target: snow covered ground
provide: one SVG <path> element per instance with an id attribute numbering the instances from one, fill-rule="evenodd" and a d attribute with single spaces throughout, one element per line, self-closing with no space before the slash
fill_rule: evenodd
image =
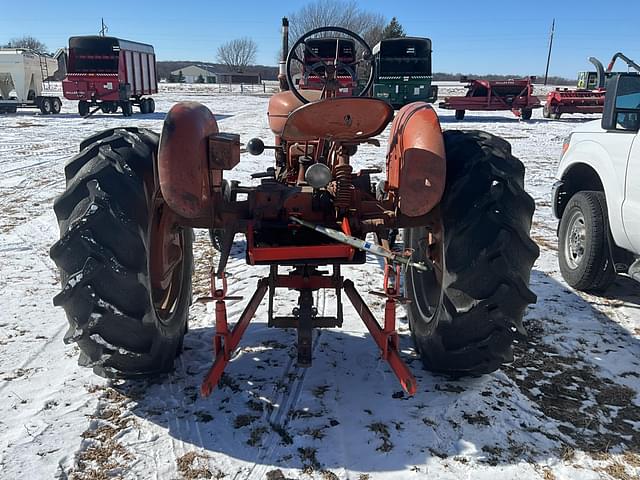
<path id="1" fill-rule="evenodd" d="M 59 291 L 59 278 L 47 250 L 59 236 L 51 202 L 64 189 L 63 164 L 85 136 L 108 127 L 134 125 L 160 130 L 164 114 L 176 100 L 195 100 L 205 103 L 218 117 L 221 130 L 240 133 L 243 142 L 256 136 L 269 140 L 265 95 L 232 95 L 183 86 L 161 86 L 155 115 L 97 115 L 86 120 L 78 117 L 75 103 L 64 101 L 61 116 L 42 116 L 29 109 L 0 119 L 0 478 L 61 478 L 92 479 L 115 478 L 346 479 L 479 478 L 560 479 L 636 478 L 640 477 L 640 287 L 624 277 L 602 298 L 574 292 L 561 281 L 556 260 L 556 222 L 550 210 L 550 191 L 563 138 L 578 124 L 594 117 L 573 115 L 561 121 L 545 121 L 537 109 L 531 121 L 520 122 L 509 113 L 468 114 L 464 122 L 455 122 L 450 111 L 440 111 L 443 128 L 482 129 L 505 137 L 527 167 L 526 187 L 537 203 L 532 234 L 542 251 L 532 273 L 532 288 L 539 298 L 526 315 L 529 340 L 517 346 L 517 361 L 502 370 L 480 378 L 452 381 L 423 371 L 411 345 L 404 313 L 400 311 L 401 348 L 420 385 L 415 397 L 403 396 L 395 379 L 347 301 L 344 328 L 323 330 L 315 338 L 313 367 L 298 369 L 293 361 L 295 333 L 267 328 L 264 302 L 250 326 L 220 388 L 204 400 L 197 390 L 211 360 L 212 317 L 201 303 L 192 305 L 189 331 L 175 373 L 157 381 L 109 382 L 76 365 L 77 348 L 62 344 L 67 322 L 61 309 L 52 307 L 51 299 Z M 228 304 L 230 319 L 237 318 L 264 269 L 245 265 L 240 236 L 229 265 L 230 294 L 244 296 L 244 300 Z M 367 264 L 344 269 L 381 319 L 382 301 L 366 292 L 383 283 L 379 261 L 371 257 Z M 207 294 L 208 269 L 215 256 L 203 231 L 197 233 L 194 296 Z M 231 177 L 250 184 L 249 173 L 271 166 L 272 156 L 251 157 L 245 153 Z M 387 130 L 382 147 L 361 147 L 355 166 L 384 166 Z M 282 291 L 276 307 L 286 313 L 293 307 L 295 296 Z M 330 293 L 316 297 L 318 309 L 328 314 L 334 306 Z"/>

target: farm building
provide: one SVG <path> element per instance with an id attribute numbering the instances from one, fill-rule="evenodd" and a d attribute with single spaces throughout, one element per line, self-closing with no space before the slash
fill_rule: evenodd
<path id="1" fill-rule="evenodd" d="M 171 75 L 177 78 L 182 74 L 185 83 L 234 83 L 257 84 L 261 83 L 261 76 L 257 73 L 222 72 L 213 70 L 212 67 L 205 65 L 191 65 L 183 68 L 172 71 Z"/>

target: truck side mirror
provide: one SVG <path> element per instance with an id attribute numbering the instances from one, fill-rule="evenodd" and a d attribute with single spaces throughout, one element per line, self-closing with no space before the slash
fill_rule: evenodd
<path id="1" fill-rule="evenodd" d="M 640 128 L 640 75 L 633 73 L 622 73 L 611 77 L 607 82 L 605 102 L 601 125 L 603 129 L 607 130 L 638 131 Z"/>

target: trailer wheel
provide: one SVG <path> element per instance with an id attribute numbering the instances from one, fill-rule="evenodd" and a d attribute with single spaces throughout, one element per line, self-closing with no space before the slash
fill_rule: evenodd
<path id="1" fill-rule="evenodd" d="M 529 235 L 535 202 L 524 190 L 524 165 L 512 155 L 510 145 L 500 138 L 481 131 L 444 131 L 447 160 L 447 174 L 445 190 L 438 210 L 434 212 L 430 226 L 405 229 L 405 245 L 413 251 L 415 260 L 433 263 L 434 269 L 426 273 L 410 268 L 405 275 L 406 292 L 411 301 L 408 307 L 409 323 L 417 350 L 425 367 L 432 371 L 457 376 L 490 373 L 513 359 L 512 343 L 527 334 L 521 322 L 527 305 L 537 300 L 528 287 L 531 268 L 540 251 Z"/>
<path id="2" fill-rule="evenodd" d="M 149 107 L 148 102 L 146 98 L 144 98 L 140 100 L 139 105 L 140 112 L 143 114 L 145 114 L 149 113 Z"/>
<path id="3" fill-rule="evenodd" d="M 89 113 L 89 108 L 90 110 L 89 103 L 83 100 L 78 102 L 78 111 L 80 116 L 82 117 L 86 117 Z"/>
<path id="4" fill-rule="evenodd" d="M 525 108 L 521 110 L 521 116 L 522 120 L 530 120 L 532 117 L 532 109 Z"/>
<path id="5" fill-rule="evenodd" d="M 459 121 L 463 120 L 465 116 L 465 110 L 456 110 L 455 113 L 455 119 Z"/>
<path id="6" fill-rule="evenodd" d="M 133 110 L 132 103 L 129 101 L 125 101 L 121 104 L 123 116 L 128 117 L 132 116 L 133 112 Z"/>
<path id="7" fill-rule="evenodd" d="M 43 115 L 47 115 L 51 113 L 52 112 L 52 108 L 51 99 L 48 97 L 42 97 L 40 101 L 40 108 L 41 112 Z"/>
<path id="8" fill-rule="evenodd" d="M 51 106 L 53 115 L 54 114 L 59 114 L 61 110 L 62 104 L 61 100 L 57 97 L 53 97 L 51 100 Z"/>
<path id="9" fill-rule="evenodd" d="M 64 308 L 70 325 L 64 342 L 75 342 L 80 349 L 79 365 L 93 367 L 94 373 L 111 378 L 129 378 L 152 375 L 171 371 L 187 326 L 187 315 L 191 300 L 192 250 L 193 230 L 177 227 L 175 215 L 164 204 L 154 180 L 153 165 L 158 143 L 158 135 L 144 128 L 109 129 L 84 141 L 82 151 L 71 159 L 65 167 L 66 189 L 55 201 L 54 208 L 59 223 L 61 238 L 51 248 L 50 255 L 60 270 L 63 286 L 61 293 L 54 298 L 54 304 Z"/>

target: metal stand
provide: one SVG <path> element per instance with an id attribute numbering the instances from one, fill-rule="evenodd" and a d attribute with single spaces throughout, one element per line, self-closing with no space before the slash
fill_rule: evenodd
<path id="1" fill-rule="evenodd" d="M 269 292 L 268 326 L 272 327 L 287 328 L 296 328 L 298 333 L 298 366 L 309 367 L 312 362 L 312 336 L 314 328 L 342 327 L 343 317 L 341 293 L 343 289 L 379 347 L 383 358 L 387 361 L 406 392 L 411 395 L 415 394 L 417 382 L 400 356 L 398 348 L 398 336 L 395 326 L 396 302 L 405 300 L 399 295 L 397 286 L 400 276 L 400 268 L 387 265 L 385 269 L 384 293 L 372 292 L 386 298 L 384 328 L 380 326 L 351 281 L 341 278 L 339 265 L 334 265 L 334 271 L 330 276 L 314 267 L 305 266 L 296 268 L 289 275 L 279 275 L 277 265 L 272 265 L 269 277 L 259 280 L 256 291 L 245 308 L 235 326 L 230 330 L 228 326 L 225 301 L 240 298 L 227 296 L 226 278 L 222 274 L 222 289 L 217 289 L 215 285 L 215 273 L 211 277 L 211 296 L 201 300 L 215 301 L 215 316 L 216 332 L 214 338 L 215 361 L 201 384 L 201 394 L 206 397 L 212 392 L 220 380 L 233 352 L 239 343 L 265 294 Z M 276 288 L 287 288 L 299 291 L 298 306 L 290 317 L 273 317 L 273 301 Z M 333 317 L 317 316 L 317 310 L 313 305 L 313 291 L 328 288 L 335 289 L 337 300 L 337 315 Z"/>

